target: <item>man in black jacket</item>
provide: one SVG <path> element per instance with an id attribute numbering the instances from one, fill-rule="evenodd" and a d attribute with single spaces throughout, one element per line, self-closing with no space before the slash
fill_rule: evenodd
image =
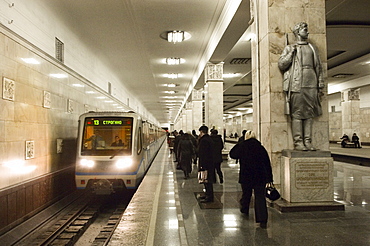
<path id="1" fill-rule="evenodd" d="M 205 195 L 200 201 L 205 203 L 209 202 L 213 202 L 214 199 L 213 184 L 215 181 L 215 168 L 213 160 L 213 141 L 209 135 L 207 126 L 201 126 L 199 129 L 200 133 L 199 137 L 200 137 L 198 144 L 198 157 L 199 159 L 198 164 L 199 170 L 207 170 L 208 174 L 206 183 L 204 183 L 205 191 L 206 189 Z"/>

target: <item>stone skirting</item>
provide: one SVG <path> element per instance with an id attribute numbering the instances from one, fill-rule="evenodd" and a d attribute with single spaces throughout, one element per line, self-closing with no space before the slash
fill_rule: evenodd
<path id="1" fill-rule="evenodd" d="M 71 192 L 75 190 L 74 173 L 74 166 L 69 167 L 56 172 L 48 174 L 42 176 L 16 185 L 12 187 L 0 190 L 0 202 L 1 206 L 0 213 L 0 235 L 26 220 L 54 202 L 60 199 Z"/>

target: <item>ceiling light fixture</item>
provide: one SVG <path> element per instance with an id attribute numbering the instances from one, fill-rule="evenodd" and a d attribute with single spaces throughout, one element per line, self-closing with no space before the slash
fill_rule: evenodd
<path id="1" fill-rule="evenodd" d="M 50 74 L 51 77 L 58 78 L 66 78 L 69 76 L 65 74 Z"/>
<path id="2" fill-rule="evenodd" d="M 176 79 L 180 76 L 176 73 L 171 73 L 169 74 L 165 74 L 165 77 L 173 79 Z"/>
<path id="3" fill-rule="evenodd" d="M 184 31 L 177 30 L 174 30 L 170 31 L 166 31 L 160 34 L 160 37 L 163 39 L 169 41 L 167 42 L 178 43 L 184 41 L 190 38 L 191 36 L 190 34 Z"/>
<path id="4" fill-rule="evenodd" d="M 40 64 L 40 62 L 33 58 L 21 58 L 23 61 L 29 64 Z"/>
<path id="5" fill-rule="evenodd" d="M 178 65 L 180 64 L 182 60 L 181 58 L 173 57 L 168 57 L 170 58 L 166 58 L 166 63 L 169 65 Z"/>
<path id="6" fill-rule="evenodd" d="M 171 31 L 167 32 L 167 41 L 170 42 L 176 43 L 178 42 L 182 42 L 185 38 L 185 36 L 184 31 L 180 31 L 174 30 L 175 31 Z"/>
<path id="7" fill-rule="evenodd" d="M 174 94 L 178 92 L 174 91 L 164 91 L 164 93 L 169 94 Z"/>
<path id="8" fill-rule="evenodd" d="M 72 84 L 72 86 L 77 87 L 84 87 L 84 85 L 80 84 Z"/>
<path id="9" fill-rule="evenodd" d="M 178 86 L 177 84 L 172 83 L 170 84 L 166 84 L 166 86 L 172 88 Z"/>

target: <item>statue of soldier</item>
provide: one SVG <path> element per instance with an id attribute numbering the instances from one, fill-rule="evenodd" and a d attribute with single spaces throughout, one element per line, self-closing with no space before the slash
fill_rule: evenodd
<path id="1" fill-rule="evenodd" d="M 281 55 L 278 62 L 278 67 L 284 74 L 283 89 L 286 94 L 287 105 L 287 109 L 285 113 L 291 116 L 291 125 L 294 144 L 294 149 L 305 151 L 309 150 L 314 151 L 315 149 L 312 144 L 312 128 L 313 118 L 322 115 L 322 110 L 320 100 L 320 96 L 324 87 L 322 67 L 317 48 L 308 41 L 308 25 L 304 21 L 295 25 L 293 32 L 297 40 L 296 44 L 291 44 L 286 46 Z"/>

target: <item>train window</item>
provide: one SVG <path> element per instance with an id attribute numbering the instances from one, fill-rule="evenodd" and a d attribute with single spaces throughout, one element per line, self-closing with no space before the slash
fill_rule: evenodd
<path id="1" fill-rule="evenodd" d="M 131 155 L 132 149 L 132 138 L 133 118 L 129 117 L 87 117 L 85 119 L 82 140 L 81 145 L 81 155 L 106 156 L 127 155 Z"/>

